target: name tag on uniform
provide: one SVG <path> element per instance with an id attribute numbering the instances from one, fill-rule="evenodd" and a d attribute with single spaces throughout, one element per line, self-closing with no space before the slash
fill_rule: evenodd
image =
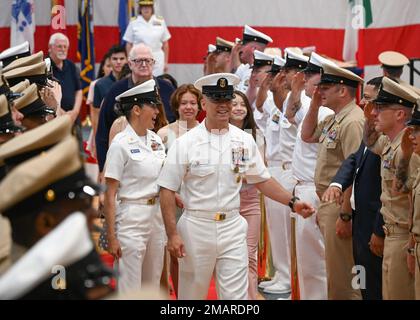
<path id="1" fill-rule="evenodd" d="M 140 149 L 130 149 L 131 154 L 135 154 L 140 153 Z"/>

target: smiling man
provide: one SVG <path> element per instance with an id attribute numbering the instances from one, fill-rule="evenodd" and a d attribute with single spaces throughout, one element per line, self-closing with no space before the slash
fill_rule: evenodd
<path id="1" fill-rule="evenodd" d="M 247 222 L 239 213 L 240 200 L 239 193 L 244 179 L 249 184 L 255 184 L 258 189 L 267 196 L 289 206 L 303 216 L 308 218 L 313 212 L 313 207 L 300 201 L 273 179 L 264 164 L 253 137 L 229 123 L 234 95 L 234 86 L 240 81 L 237 76 L 227 73 L 220 73 L 203 77 L 196 81 L 195 87 L 202 91 L 204 97 L 201 103 L 207 114 L 205 121 L 177 139 L 168 152 L 168 156 L 158 180 L 161 189 L 160 193 L 162 212 L 168 237 L 168 248 L 173 257 L 179 258 L 179 286 L 178 291 L 179 299 L 205 299 L 213 272 L 215 276 L 218 297 L 222 300 L 244 300 L 248 298 L 248 263 L 246 238 L 247 234 Z M 183 184 L 181 196 L 184 201 L 185 211 L 176 226 L 175 220 L 175 193 Z"/>

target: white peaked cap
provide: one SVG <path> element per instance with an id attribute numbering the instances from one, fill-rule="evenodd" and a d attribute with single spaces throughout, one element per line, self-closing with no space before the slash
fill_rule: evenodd
<path id="1" fill-rule="evenodd" d="M 228 81 L 227 85 L 235 86 L 239 84 L 240 80 L 240 79 L 237 75 L 230 73 L 216 73 L 199 78 L 194 84 L 194 85 L 198 90 L 202 91 L 202 87 L 205 86 L 217 86 L 218 84 L 219 79 L 224 78 Z"/>
<path id="2" fill-rule="evenodd" d="M 0 60 L 2 60 L 11 57 L 11 56 L 21 54 L 29 51 L 29 43 L 30 42 L 26 41 L 25 42 L 21 44 L 7 49 L 0 53 Z"/>
<path id="3" fill-rule="evenodd" d="M 262 42 L 266 44 L 268 43 L 272 43 L 273 41 L 271 37 L 259 31 L 258 31 L 247 25 L 245 25 L 244 28 L 243 41 L 247 41 L 247 42 L 251 41 Z"/>
<path id="4" fill-rule="evenodd" d="M 274 56 L 274 64 L 278 66 L 283 67 L 285 65 L 286 61 L 285 59 L 284 59 L 280 56 Z"/>
<path id="5" fill-rule="evenodd" d="M 286 62 L 288 58 L 291 59 L 298 60 L 304 62 L 308 62 L 309 58 L 309 57 L 303 55 L 298 53 L 290 48 L 286 48 L 285 50 Z"/>
<path id="6" fill-rule="evenodd" d="M 93 245 L 87 225 L 87 221 L 85 213 L 77 212 L 70 215 L 53 230 L 43 238 L 36 243 L 22 258 L 15 263 L 9 271 L 0 278 L 0 300 L 7 300 L 20 298 L 38 285 L 43 281 L 52 275 L 52 268 L 57 265 L 66 267 L 80 260 L 87 255 L 94 249 Z"/>
<path id="7" fill-rule="evenodd" d="M 274 56 L 261 52 L 262 51 L 255 50 L 254 53 L 254 59 L 259 60 L 263 60 L 272 61 L 274 60 Z"/>
<path id="8" fill-rule="evenodd" d="M 127 98 L 133 96 L 139 95 L 155 91 L 155 87 L 156 85 L 155 80 L 151 79 L 137 86 L 130 89 L 119 95 L 114 99 L 119 102 L 122 98 Z"/>
<path id="9" fill-rule="evenodd" d="M 213 52 L 217 50 L 215 49 L 217 49 L 215 45 L 211 44 L 209 44 L 208 47 L 208 53 L 212 53 Z"/>
<path id="10" fill-rule="evenodd" d="M 322 68 L 322 65 L 325 64 L 335 64 L 334 62 L 330 60 L 323 57 L 315 52 L 312 52 L 310 58 L 309 57 L 309 62 L 313 64 Z"/>

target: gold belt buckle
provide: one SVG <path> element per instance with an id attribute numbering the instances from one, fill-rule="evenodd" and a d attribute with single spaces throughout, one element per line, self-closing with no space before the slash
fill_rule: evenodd
<path id="1" fill-rule="evenodd" d="M 226 219 L 226 214 L 224 213 L 216 213 L 215 220 L 218 221 L 222 221 Z"/>
<path id="2" fill-rule="evenodd" d="M 151 198 L 147 200 L 147 205 L 154 205 L 156 202 L 156 198 Z"/>
<path id="3" fill-rule="evenodd" d="M 386 236 L 389 236 L 390 234 L 390 228 L 388 226 L 384 225 L 382 227 Z"/>

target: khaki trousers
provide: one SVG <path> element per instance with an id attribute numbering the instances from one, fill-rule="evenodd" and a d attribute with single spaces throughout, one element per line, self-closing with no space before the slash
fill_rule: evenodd
<path id="1" fill-rule="evenodd" d="M 329 203 L 321 202 L 318 209 L 318 220 L 321 231 L 324 237 L 325 245 L 326 265 L 328 288 L 328 299 L 333 300 L 360 300 L 362 297 L 359 289 L 354 289 L 352 286 L 352 280 L 355 275 L 351 272 L 354 265 L 352 246 L 352 238 L 342 239 L 336 235 L 336 222 L 339 216 L 340 208 L 336 203 Z"/>
<path id="2" fill-rule="evenodd" d="M 408 230 L 403 229 L 393 226 L 390 235 L 385 237 L 384 250 L 382 279 L 383 283 L 383 300 L 414 300 L 414 278 L 409 273 L 407 262 L 407 246 L 409 238 Z"/>

